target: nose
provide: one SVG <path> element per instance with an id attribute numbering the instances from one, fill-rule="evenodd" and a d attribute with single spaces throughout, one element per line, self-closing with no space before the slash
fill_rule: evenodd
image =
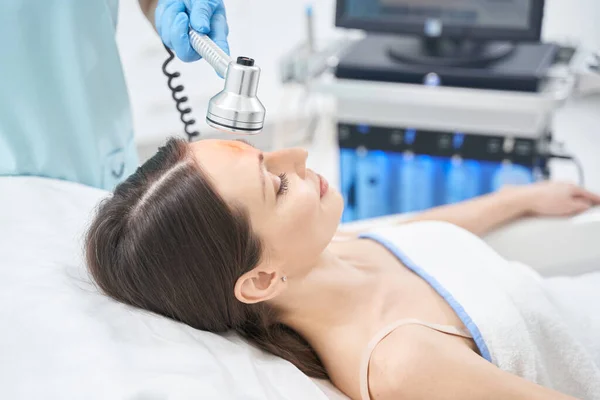
<path id="1" fill-rule="evenodd" d="M 267 153 L 264 155 L 267 168 L 276 172 L 288 172 L 292 171 L 297 173 L 301 179 L 305 179 L 306 173 L 306 161 L 308 156 L 308 152 L 301 148 L 289 148 Z"/>

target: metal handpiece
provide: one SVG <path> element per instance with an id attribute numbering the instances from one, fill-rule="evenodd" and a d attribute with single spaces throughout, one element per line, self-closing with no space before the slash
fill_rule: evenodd
<path id="1" fill-rule="evenodd" d="M 248 134 L 259 133 L 263 128 L 266 109 L 257 97 L 257 93 L 260 74 L 260 68 L 254 65 L 254 60 L 247 57 L 238 57 L 235 62 L 208 37 L 190 29 L 190 38 L 192 47 L 213 67 L 218 74 L 225 78 L 225 88 L 210 100 L 207 113 L 206 120 L 209 125 L 217 129 L 235 133 Z"/>

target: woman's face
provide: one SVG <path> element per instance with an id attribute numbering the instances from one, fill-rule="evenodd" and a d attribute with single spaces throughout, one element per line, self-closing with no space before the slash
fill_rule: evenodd
<path id="1" fill-rule="evenodd" d="M 247 144 L 240 141 L 204 140 L 190 144 L 197 161 L 205 172 L 210 176 L 217 191 L 231 205 L 240 204 L 248 210 L 253 230 L 257 233 L 263 243 L 265 252 L 264 259 L 282 269 L 278 272 L 290 278 L 303 276 L 314 266 L 320 255 L 330 242 L 337 229 L 343 209 L 343 200 L 338 191 L 328 187 L 325 179 L 306 167 L 307 152 L 302 149 L 288 149 L 267 153 L 263 153 Z"/>

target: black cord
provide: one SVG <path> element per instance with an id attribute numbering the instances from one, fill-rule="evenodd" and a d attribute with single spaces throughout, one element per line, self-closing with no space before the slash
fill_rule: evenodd
<path id="1" fill-rule="evenodd" d="M 584 186 L 585 182 L 583 168 L 581 163 L 579 159 L 572 155 L 568 155 L 550 154 L 549 158 L 553 158 L 567 160 L 573 162 L 576 167 L 578 172 L 579 184 L 582 188 Z"/>
<path id="2" fill-rule="evenodd" d="M 168 78 L 167 84 L 172 93 L 172 97 L 176 104 L 176 108 L 180 115 L 180 119 L 184 125 L 184 131 L 188 138 L 188 141 L 191 142 L 200 135 L 200 131 L 192 131 L 192 126 L 196 123 L 195 119 L 186 119 L 186 115 L 192 112 L 191 107 L 183 108 L 183 104 L 189 100 L 187 96 L 179 97 L 176 95 L 184 90 L 184 86 L 182 85 L 174 86 L 172 81 L 180 76 L 180 72 L 169 73 L 166 68 L 175 57 L 174 53 L 165 44 L 164 48 L 168 51 L 169 56 L 162 65 L 162 71 Z"/>

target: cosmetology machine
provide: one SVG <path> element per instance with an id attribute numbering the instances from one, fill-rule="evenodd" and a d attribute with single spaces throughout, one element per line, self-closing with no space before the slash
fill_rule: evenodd
<path id="1" fill-rule="evenodd" d="M 340 187 L 346 202 L 344 222 L 396 213 L 410 212 L 459 201 L 496 190 L 505 184 L 520 184 L 548 178 L 548 160 L 552 157 L 571 159 L 576 163 L 582 180 L 582 172 L 577 161 L 552 142 L 551 122 L 554 111 L 569 98 L 580 82 L 580 68 L 588 68 L 589 54 L 578 49 L 540 42 L 544 0 L 528 0 L 501 2 L 489 0 L 337 0 L 336 26 L 363 30 L 369 33 L 356 39 L 340 40 L 316 52 L 310 34 L 308 44 L 294 50 L 283 59 L 283 82 L 303 82 L 313 91 L 335 95 L 340 165 Z M 596 73 L 600 60 L 596 54 L 595 63 Z"/>

